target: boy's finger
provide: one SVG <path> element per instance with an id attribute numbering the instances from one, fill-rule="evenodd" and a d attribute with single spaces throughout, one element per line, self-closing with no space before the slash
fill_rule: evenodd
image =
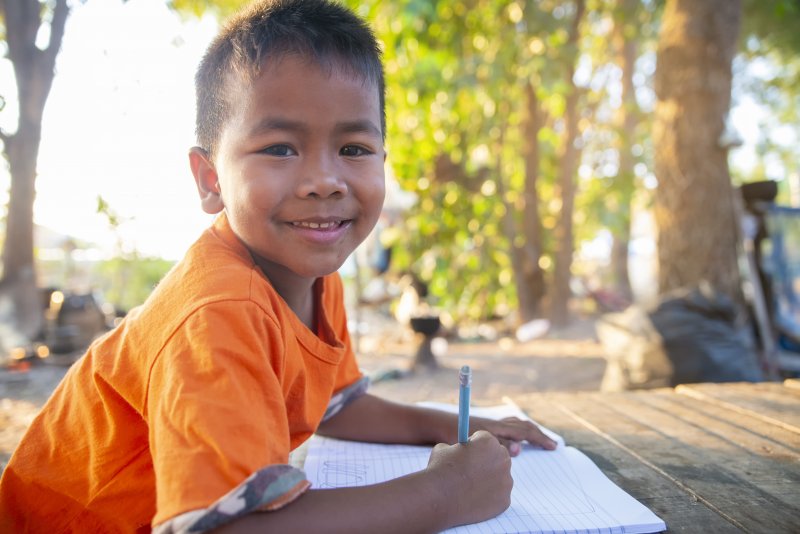
<path id="1" fill-rule="evenodd" d="M 557 447 L 557 443 L 543 433 L 539 427 L 528 421 L 523 421 L 515 418 L 501 421 L 505 423 L 502 434 L 511 441 L 515 441 L 519 442 L 524 440 L 548 450 L 553 450 Z"/>
<path id="2" fill-rule="evenodd" d="M 533 436 L 531 438 L 531 432 L 529 432 L 529 436 L 527 439 L 530 443 L 538 445 L 545 449 L 550 450 L 555 450 L 557 446 L 556 442 L 542 432 L 539 428 L 534 426 L 532 432 Z"/>
<path id="3" fill-rule="evenodd" d="M 510 456 L 513 457 L 517 456 L 522 450 L 522 446 L 520 442 L 504 438 L 499 438 L 498 440 L 508 451 Z"/>

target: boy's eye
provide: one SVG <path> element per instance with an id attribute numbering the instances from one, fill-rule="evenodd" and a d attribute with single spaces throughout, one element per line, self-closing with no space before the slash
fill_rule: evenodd
<path id="1" fill-rule="evenodd" d="M 366 155 L 371 153 L 370 151 L 362 147 L 354 145 L 348 145 L 343 147 L 340 151 L 340 155 L 347 157 L 354 157 Z"/>
<path id="2" fill-rule="evenodd" d="M 272 156 L 281 157 L 285 157 L 289 156 L 296 155 L 296 153 L 292 148 L 287 145 L 273 145 L 263 149 L 261 152 L 268 155 Z"/>

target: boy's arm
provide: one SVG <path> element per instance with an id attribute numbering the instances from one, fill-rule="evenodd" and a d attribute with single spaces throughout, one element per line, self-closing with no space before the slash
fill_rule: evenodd
<path id="1" fill-rule="evenodd" d="M 338 413 L 320 425 L 317 433 L 337 438 L 376 442 L 407 443 L 439 443 L 432 451 L 428 466 L 422 471 L 376 485 L 325 490 L 310 490 L 280 510 L 262 513 L 252 513 L 222 528 L 218 532 L 231 533 L 263 531 L 288 532 L 292 531 L 333 533 L 340 532 L 433 532 L 494 517 L 509 506 L 512 483 L 510 472 L 510 456 L 519 452 L 519 441 L 527 440 L 549 449 L 556 446 L 532 423 L 516 419 L 500 421 L 472 417 L 469 424 L 474 432 L 467 445 L 444 445 L 457 441 L 457 415 L 438 410 L 390 402 L 365 393 L 348 404 Z"/>
<path id="2" fill-rule="evenodd" d="M 420 444 L 453 443 L 457 442 L 457 415 L 425 407 L 394 403 L 369 394 L 365 394 L 351 402 L 337 414 L 324 422 L 318 428 L 317 433 L 335 438 L 382 443 Z M 528 441 L 549 450 L 555 449 L 556 444 L 549 438 L 533 423 L 514 418 L 497 421 L 478 417 L 470 417 L 470 431 L 487 430 L 498 438 L 508 449 L 512 457 L 519 453 L 521 441 Z"/>
<path id="3" fill-rule="evenodd" d="M 327 533 L 376 532 L 388 533 L 437 532 L 454 526 L 486 520 L 504 511 L 510 505 L 510 494 L 513 483 L 510 474 L 510 458 L 506 449 L 488 432 L 477 432 L 471 437 L 468 445 L 437 445 L 433 451 L 427 467 L 422 471 L 379 484 L 369 486 L 309 491 L 277 511 L 250 514 L 217 530 L 222 533 L 269 532 L 323 532 Z"/>
<path id="4" fill-rule="evenodd" d="M 418 444 L 453 443 L 457 440 L 457 426 L 449 424 L 454 420 L 453 415 L 438 410 L 395 403 L 366 393 L 349 403 L 336 415 L 322 422 L 317 429 L 318 434 L 335 438 L 378 443 Z"/>

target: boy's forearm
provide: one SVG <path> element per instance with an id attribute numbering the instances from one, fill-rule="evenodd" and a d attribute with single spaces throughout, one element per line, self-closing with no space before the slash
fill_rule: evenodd
<path id="1" fill-rule="evenodd" d="M 367 394 L 354 401 L 334 417 L 320 426 L 317 433 L 335 438 L 384 443 L 420 444 L 453 443 L 457 442 L 457 415 L 424 407 L 394 403 Z M 537 426 L 530 422 L 513 418 L 501 421 L 472 416 L 470 420 L 469 432 L 470 436 L 479 430 L 486 430 L 495 435 L 509 450 L 513 457 L 521 451 L 520 443 L 526 441 L 548 450 L 556 449 L 556 443 L 542 432 Z"/>
<path id="2" fill-rule="evenodd" d="M 334 417 L 320 425 L 316 433 L 331 437 L 363 441 L 389 443 L 418 444 L 453 443 L 457 440 L 457 415 L 417 406 L 395 403 L 367 394 L 355 400 Z"/>
<path id="3" fill-rule="evenodd" d="M 277 511 L 251 514 L 219 529 L 215 532 L 230 534 L 262 532 L 318 532 L 331 533 L 377 532 L 388 533 L 437 532 L 455 525 L 452 510 L 448 507 L 451 497 L 441 483 L 431 472 L 422 471 L 410 475 L 379 484 L 369 486 L 323 490 L 310 490 L 295 501 Z"/>

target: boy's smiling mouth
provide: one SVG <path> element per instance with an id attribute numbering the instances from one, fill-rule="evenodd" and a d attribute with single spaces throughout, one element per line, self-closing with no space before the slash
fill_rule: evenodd
<path id="1" fill-rule="evenodd" d="M 321 218 L 308 220 L 291 221 L 290 226 L 298 237 L 307 242 L 315 245 L 328 246 L 338 242 L 347 233 L 353 222 L 353 219 L 338 219 Z"/>

